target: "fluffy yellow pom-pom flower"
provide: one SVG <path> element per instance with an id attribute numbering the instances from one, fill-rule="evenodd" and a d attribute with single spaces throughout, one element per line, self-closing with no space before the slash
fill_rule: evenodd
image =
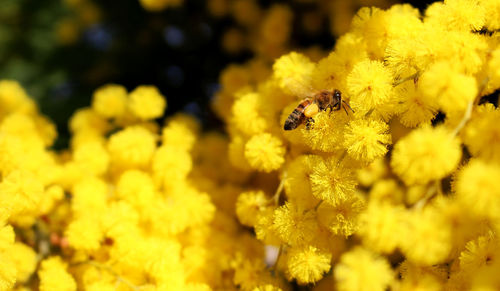
<path id="1" fill-rule="evenodd" d="M 397 94 L 405 97 L 400 101 L 401 103 L 398 107 L 399 114 L 399 119 L 402 124 L 407 127 L 415 127 L 420 124 L 429 124 L 436 114 L 437 113 L 438 105 L 435 99 L 424 98 L 423 94 L 418 90 L 413 83 L 405 84 L 407 83 L 397 86 Z"/>
<path id="2" fill-rule="evenodd" d="M 273 228 L 281 240 L 293 246 L 306 244 L 314 240 L 319 231 L 318 224 L 315 216 L 312 211 L 307 211 L 300 206 L 290 202 L 288 202 L 274 211 L 274 215 Z"/>
<path id="3" fill-rule="evenodd" d="M 145 167 L 151 159 L 155 150 L 156 144 L 155 136 L 148 130 L 140 126 L 132 126 L 134 127 L 129 127 L 112 135 L 109 140 L 108 144 L 108 148 L 111 158 L 111 162 L 124 168 Z"/>
<path id="4" fill-rule="evenodd" d="M 142 85 L 133 90 L 129 95 L 129 107 L 132 113 L 139 118 L 143 120 L 147 120 L 157 118 L 162 116 L 164 111 L 166 107 L 166 101 L 164 97 L 160 92 L 155 86 L 148 86 Z"/>
<path id="5" fill-rule="evenodd" d="M 347 87 L 350 98 L 350 104 L 356 112 L 365 113 L 373 109 L 378 105 L 385 103 L 390 99 L 393 93 L 393 76 L 389 69 L 383 66 L 382 62 L 369 60 L 365 60 L 356 64 L 347 78 Z"/>
<path id="6" fill-rule="evenodd" d="M 184 179 L 192 169 L 192 157 L 185 151 L 179 150 L 176 146 L 163 145 L 157 149 L 153 157 L 152 165 L 153 175 L 156 185 L 161 185 L 165 187 L 175 187 Z"/>
<path id="7" fill-rule="evenodd" d="M 261 134 L 255 135 L 250 138 L 245 145 L 244 155 L 251 167 L 260 171 L 269 172 L 280 168 L 284 162 L 284 157 L 286 150 L 281 140 L 278 138 L 268 133 L 263 133 Z"/>
<path id="8" fill-rule="evenodd" d="M 24 89 L 20 85 L 18 82 L 11 80 L 0 80 L 0 112 L 2 115 L 8 112 L 13 112 L 20 108 L 22 104 L 30 100 Z"/>
<path id="9" fill-rule="evenodd" d="M 137 170 L 130 170 L 123 173 L 118 180 L 116 187 L 116 193 L 118 197 L 130 203 L 134 206 L 139 208 L 146 207 L 153 199 L 155 195 L 155 186 L 152 178 L 148 173 Z"/>
<path id="10" fill-rule="evenodd" d="M 344 200 L 340 201 L 337 205 L 333 206 L 327 203 L 323 203 L 317 208 L 319 222 L 329 229 L 333 234 L 340 235 L 347 237 L 351 235 L 357 231 L 359 226 L 358 217 L 365 207 L 365 203 L 361 195 L 353 195 Z"/>
<path id="11" fill-rule="evenodd" d="M 263 191 L 251 191 L 247 192 L 244 192 L 239 195 L 236 204 L 236 213 L 239 220 L 242 224 L 249 226 L 253 226 L 256 224 L 259 211 L 268 203 L 268 199 Z"/>
<path id="12" fill-rule="evenodd" d="M 235 127 L 242 132 L 247 135 L 252 135 L 260 133 L 266 130 L 269 126 L 264 118 L 260 113 L 262 108 L 261 99 L 258 93 L 252 92 L 244 94 L 238 99 L 234 103 L 232 109 L 232 118 L 231 120 Z"/>
<path id="13" fill-rule="evenodd" d="M 77 289 L 76 283 L 73 277 L 68 272 L 66 269 L 67 267 L 60 257 L 51 257 L 42 261 L 41 266 L 38 272 L 38 275 L 40 279 L 40 291 L 72 291 Z"/>
<path id="14" fill-rule="evenodd" d="M 103 238 L 103 234 L 102 230 L 100 226 L 95 219 L 91 218 L 81 217 L 71 221 L 66 230 L 65 235 L 68 239 L 69 245 L 76 250 L 93 251 L 97 250 L 100 246 L 100 242 Z"/>
<path id="15" fill-rule="evenodd" d="M 88 142 L 85 142 L 76 146 L 73 155 L 74 160 L 83 171 L 90 174 L 101 175 L 107 171 L 109 164 L 109 155 L 104 146 L 101 142 L 97 141 L 92 141 Z"/>
<path id="16" fill-rule="evenodd" d="M 427 100 L 437 100 L 438 105 L 447 113 L 466 110 L 467 104 L 475 98 L 478 90 L 476 80 L 474 77 L 460 73 L 453 65 L 447 62 L 438 62 L 425 71 L 419 79 L 419 90 Z"/>
<path id="17" fill-rule="evenodd" d="M 479 160 L 473 160 L 462 169 L 458 175 L 455 186 L 457 197 L 460 202 L 474 213 L 481 216 L 499 217 L 500 213 L 500 185 L 498 182 L 498 177 L 500 177 L 500 167 L 495 164 L 488 164 Z"/>
<path id="18" fill-rule="evenodd" d="M 120 85 L 110 84 L 99 88 L 94 92 L 92 102 L 92 107 L 94 111 L 103 116 L 108 118 L 112 118 L 120 116 L 124 114 L 126 110 L 128 95 L 126 88 Z"/>
<path id="19" fill-rule="evenodd" d="M 480 158 L 486 161 L 494 161 L 500 164 L 500 127 L 497 125 L 500 124 L 500 110 L 491 104 L 487 104 L 478 108 L 477 114 L 473 116 L 463 132 L 463 140 L 472 154 L 472 155 Z"/>
<path id="20" fill-rule="evenodd" d="M 400 240 L 400 232 L 404 222 L 402 219 L 404 216 L 404 210 L 401 206 L 396 206 L 386 203 L 370 202 L 365 212 L 360 215 L 359 222 L 360 227 L 358 234 L 362 239 L 365 245 L 376 251 L 383 253 L 390 253 L 394 251 L 399 244 Z"/>
<path id="21" fill-rule="evenodd" d="M 357 183 L 355 172 L 344 164 L 346 163 L 339 163 L 338 159 L 334 158 L 328 158 L 320 161 L 315 167 L 313 171 L 310 175 L 310 181 L 313 195 L 320 200 L 324 200 L 330 204 L 335 205 L 348 198 L 349 196 L 354 194 Z"/>
<path id="22" fill-rule="evenodd" d="M 342 111 L 337 111 L 333 112 L 320 112 L 314 116 L 314 122 L 311 129 L 303 128 L 301 132 L 305 140 L 305 143 L 314 150 L 319 150 L 325 152 L 332 152 L 343 149 L 344 135 L 344 127 L 350 117 Z"/>
<path id="23" fill-rule="evenodd" d="M 26 210 L 32 210 L 38 206 L 38 204 L 41 200 L 43 193 L 43 186 L 37 177 L 31 172 L 23 170 L 15 170 L 4 177 L 0 185 L 0 200 L 4 208 L 6 208 L 7 212 L 13 215 L 17 214 Z"/>
<path id="24" fill-rule="evenodd" d="M 384 122 L 375 120 L 359 119 L 350 122 L 347 126 L 344 135 L 344 145 L 347 149 L 348 154 L 353 158 L 359 161 L 370 162 L 384 155 L 387 151 L 387 146 L 391 141 L 391 136 L 388 132 L 390 127 Z"/>
<path id="25" fill-rule="evenodd" d="M 300 247 L 292 248 L 287 255 L 287 264 L 291 277 L 296 279 L 299 284 L 303 284 L 314 283 L 320 280 L 326 272 L 330 269 L 331 253 L 323 251 L 313 246 L 308 246 L 304 247 Z"/>
<path id="26" fill-rule="evenodd" d="M 440 179 L 450 174 L 457 166 L 461 156 L 461 150 L 459 141 L 455 138 L 444 128 L 437 128 L 425 127 L 413 131 L 396 143 L 392 157 L 391 166 L 396 174 L 408 185 L 417 184 L 424 184 L 430 181 Z"/>
<path id="27" fill-rule="evenodd" d="M 177 147 L 182 150 L 191 150 L 196 141 L 196 121 L 190 120 L 187 116 L 183 117 L 179 116 L 178 120 L 171 120 L 166 127 L 163 128 L 162 133 L 162 143 Z M 190 125 L 190 122 L 195 123 L 195 126 Z"/>
<path id="28" fill-rule="evenodd" d="M 393 274 L 389 264 L 384 258 L 380 258 L 375 254 L 367 250 L 360 247 L 357 247 L 352 250 L 342 255 L 339 263 L 334 270 L 334 277 L 337 283 L 337 287 L 339 291 L 351 291 L 355 290 L 360 291 L 381 291 L 386 290 L 389 285 L 393 280 Z"/>
<path id="29" fill-rule="evenodd" d="M 17 273 L 17 282 L 24 282 L 29 279 L 29 278 L 35 270 L 37 266 L 37 254 L 31 247 L 19 242 L 15 242 L 9 250 L 12 254 L 16 254 L 12 258 L 16 265 Z"/>
<path id="30" fill-rule="evenodd" d="M 312 208 L 320 201 L 312 195 L 311 186 L 309 178 L 315 167 L 322 159 L 320 156 L 314 155 L 301 155 L 290 162 L 286 164 L 285 170 L 286 174 L 283 178 L 284 180 L 284 186 L 285 192 L 288 198 L 301 203 L 307 207 Z"/>
<path id="31" fill-rule="evenodd" d="M 421 211 L 409 213 L 407 222 L 407 226 L 401 233 L 400 248 L 408 260 L 417 264 L 426 266 L 443 263 L 445 262 L 452 248 L 452 238 L 451 225 L 444 219 L 444 215 L 435 207 L 427 207 Z"/>
<path id="32" fill-rule="evenodd" d="M 485 235 L 481 236 L 474 240 L 469 242 L 465 246 L 465 250 L 461 252 L 459 259 L 460 263 L 460 269 L 467 274 L 472 274 L 482 267 L 488 265 L 500 264 L 500 242 L 493 232 L 490 232 Z"/>
<path id="33" fill-rule="evenodd" d="M 17 272 L 17 268 L 15 260 L 13 257 L 14 254 L 12 253 L 1 251 L 0 254 L 0 259 L 2 263 L 0 270 L 0 290 L 12 290 L 12 288 L 16 282 Z"/>
<path id="34" fill-rule="evenodd" d="M 276 60 L 273 66 L 274 77 L 278 82 L 281 88 L 286 92 L 292 95 L 295 95 L 303 98 L 310 94 L 311 94 L 311 78 L 316 65 L 308 59 L 305 55 L 296 52 L 292 52 L 283 56 Z"/>

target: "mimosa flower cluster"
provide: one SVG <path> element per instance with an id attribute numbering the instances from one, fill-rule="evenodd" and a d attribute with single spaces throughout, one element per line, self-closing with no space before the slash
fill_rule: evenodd
<path id="1" fill-rule="evenodd" d="M 320 290 L 495 290 L 500 284 L 500 242 L 499 238 L 500 176 L 500 110 L 484 98 L 500 88 L 500 1 L 450 0 L 431 4 L 423 14 L 409 5 L 394 5 L 390 9 L 362 8 L 353 19 L 349 31 L 338 39 L 334 49 L 318 61 L 311 60 L 305 53 L 292 52 L 277 59 L 268 74 L 260 74 L 252 64 L 228 68 L 221 76 L 222 88 L 214 102 L 215 111 L 225 120 L 230 139 L 228 156 L 233 165 L 249 175 L 264 177 L 270 182 L 264 187 L 249 182 L 236 200 L 236 213 L 241 223 L 252 229 L 263 245 L 279 250 L 277 258 L 264 264 L 263 257 L 243 262 L 234 281 L 244 290 L 287 290 L 266 281 L 269 276 Z M 284 131 L 284 122 L 302 100 L 324 90 L 340 90 L 345 103 L 337 110 L 326 110 L 314 115 L 309 128 L 302 124 L 296 130 Z M 254 260 L 260 261 L 260 270 Z"/>
<path id="2" fill-rule="evenodd" d="M 74 114 L 69 125 L 72 135 L 70 149 L 58 153 L 49 149 L 57 135 L 54 125 L 39 113 L 37 107 L 16 81 L 0 81 L 0 170 L 2 178 L 0 184 L 0 216 L 2 224 L 0 231 L 0 254 L 2 261 L 0 272 L 0 290 L 204 290 L 232 288 L 235 269 L 239 262 L 263 256 L 264 248 L 255 238 L 242 230 L 234 216 L 234 200 L 228 202 L 226 193 L 239 192 L 221 182 L 228 172 L 240 173 L 231 167 L 227 159 L 220 159 L 226 152 L 227 140 L 220 134 L 201 134 L 198 122 L 190 116 L 180 114 L 170 117 L 162 127 L 152 120 L 163 115 L 166 105 L 165 97 L 153 86 L 140 86 L 130 92 L 120 85 L 108 85 L 100 88 L 94 93 L 91 107 L 81 109 Z"/>

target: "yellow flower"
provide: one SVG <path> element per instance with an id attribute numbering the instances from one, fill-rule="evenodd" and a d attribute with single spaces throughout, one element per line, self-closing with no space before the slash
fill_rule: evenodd
<path id="1" fill-rule="evenodd" d="M 500 164 L 500 128 L 497 126 L 500 121 L 500 110 L 496 109 L 492 104 L 486 104 L 479 107 L 475 115 L 474 115 L 466 126 L 463 132 L 463 140 L 472 155 L 480 158 L 486 161 L 494 161 Z"/>
<path id="2" fill-rule="evenodd" d="M 158 148 L 154 154 L 151 167 L 153 172 L 153 178 L 157 186 L 162 186 L 166 188 L 170 188 L 180 185 L 192 168 L 192 161 L 191 156 L 187 152 L 180 150 L 176 147 L 167 145 L 163 145 Z"/>
<path id="3" fill-rule="evenodd" d="M 401 101 L 403 103 L 398 105 L 399 119 L 402 124 L 407 127 L 415 127 L 421 124 L 430 124 L 431 121 L 435 116 L 437 112 L 438 106 L 435 100 L 424 98 L 421 92 L 417 90 L 414 84 L 410 83 L 406 83 L 398 86 L 396 90 L 398 94 L 404 96 Z"/>
<path id="4" fill-rule="evenodd" d="M 14 215 L 22 212 L 36 209 L 42 198 L 43 192 L 43 186 L 37 177 L 28 171 L 22 170 L 15 170 L 4 177 L 0 185 L 0 198 L 1 204 L 7 211 L 7 213 Z"/>
<path id="5" fill-rule="evenodd" d="M 495 164 L 489 164 L 479 160 L 473 159 L 458 173 L 455 187 L 457 198 L 461 204 L 465 206 L 473 213 L 480 216 L 494 217 L 498 218 L 500 211 L 500 186 L 496 178 L 500 176 L 500 167 Z"/>
<path id="6" fill-rule="evenodd" d="M 366 113 L 380 105 L 388 102 L 394 93 L 392 85 L 393 81 L 393 77 L 391 71 L 387 68 L 383 66 L 382 62 L 369 60 L 364 60 L 356 64 L 347 78 L 347 88 L 350 99 L 350 104 L 354 111 L 361 114 Z"/>
<path id="7" fill-rule="evenodd" d="M 419 79 L 419 89 L 426 100 L 437 100 L 438 105 L 447 113 L 460 112 L 465 110 L 469 102 L 473 101 L 477 94 L 477 87 L 476 80 L 474 77 L 463 74 L 459 72 L 448 62 L 437 62 L 424 72 Z M 429 103 L 432 101 L 424 101 Z"/>
<path id="8" fill-rule="evenodd" d="M 311 184 L 309 178 L 317 164 L 322 161 L 322 157 L 315 155 L 301 155 L 294 159 L 286 165 L 284 172 L 286 173 L 283 178 L 285 192 L 289 200 L 293 200 L 298 202 L 308 208 L 313 208 L 320 201 L 312 195 Z"/>
<path id="9" fill-rule="evenodd" d="M 334 277 L 337 283 L 337 287 L 339 291 L 350 291 L 355 290 L 362 291 L 366 290 L 379 291 L 386 290 L 393 281 L 394 280 L 392 271 L 390 266 L 386 260 L 367 250 L 360 247 L 356 247 L 343 255 L 342 255 L 339 262 L 334 269 Z"/>
<path id="10" fill-rule="evenodd" d="M 331 254 L 312 246 L 307 246 L 303 247 L 294 247 L 290 249 L 287 255 L 287 264 L 291 277 L 296 279 L 298 283 L 302 285 L 305 284 L 314 283 L 318 281 L 322 278 L 324 273 L 328 272 L 330 268 Z"/>
<path id="11" fill-rule="evenodd" d="M 46 188 L 43 196 L 39 206 L 39 212 L 42 214 L 47 214 L 52 211 L 57 202 L 64 198 L 64 190 L 60 185 L 56 184 Z"/>
<path id="12" fill-rule="evenodd" d="M 367 166 L 358 170 L 357 175 L 357 179 L 362 186 L 367 187 L 371 186 L 373 184 L 378 180 L 383 178 L 388 172 L 388 167 L 384 158 L 379 158 Z"/>
<path id="13" fill-rule="evenodd" d="M 130 203 L 134 206 L 140 209 L 144 208 L 145 212 L 148 205 L 153 199 L 155 195 L 155 186 L 152 178 L 148 173 L 137 170 L 128 170 L 121 175 L 118 180 L 116 186 L 116 196 Z"/>
<path id="14" fill-rule="evenodd" d="M 269 126 L 268 122 L 262 115 L 261 111 L 263 110 L 262 98 L 258 93 L 252 92 L 244 94 L 234 102 L 232 109 L 232 115 L 231 122 L 235 127 L 243 133 L 247 135 L 254 135 L 262 132 L 266 130 Z"/>
<path id="15" fill-rule="evenodd" d="M 129 95 L 129 108 L 134 115 L 143 120 L 147 120 L 157 118 L 162 116 L 164 111 L 166 107 L 166 99 L 159 91 L 155 86 L 148 86 L 142 85 L 134 89 Z"/>
<path id="16" fill-rule="evenodd" d="M 400 206 L 395 206 L 385 202 L 379 202 L 370 202 L 366 210 L 359 215 L 359 230 L 357 233 L 362 239 L 364 245 L 380 253 L 391 253 L 399 246 L 401 238 L 401 231 L 403 226 L 405 215 L 404 208 Z"/>
<path id="17" fill-rule="evenodd" d="M 121 116 L 125 113 L 128 99 L 127 92 L 126 88 L 120 85 L 111 84 L 100 87 L 96 90 L 93 95 L 92 100 L 92 109 L 99 114 L 107 118 L 115 118 Z"/>
<path id="18" fill-rule="evenodd" d="M 268 133 L 263 133 L 261 134 L 255 135 L 250 138 L 245 145 L 244 155 L 251 167 L 260 171 L 269 172 L 279 169 L 284 162 L 284 157 L 286 150 L 281 140 L 278 138 Z"/>
<path id="19" fill-rule="evenodd" d="M 234 135 L 231 140 L 228 147 L 228 158 L 232 166 L 241 170 L 245 171 L 249 171 L 252 169 L 248 161 L 245 156 L 245 147 L 247 140 L 241 135 Z"/>
<path id="20" fill-rule="evenodd" d="M 29 97 L 19 83 L 13 80 L 0 80 L 0 108 L 1 117 L 7 113 L 13 112 L 18 110 L 23 104 L 30 101 Z"/>
<path id="21" fill-rule="evenodd" d="M 280 239 L 284 242 L 292 246 L 299 245 L 303 245 L 313 241 L 317 235 L 319 231 L 318 225 L 314 211 L 308 211 L 300 206 L 290 202 L 287 202 L 286 204 L 278 208 L 274 212 L 274 216 L 273 227 Z"/>
<path id="22" fill-rule="evenodd" d="M 263 285 L 277 283 L 278 279 L 273 279 L 269 273 L 267 272 L 266 267 L 263 261 L 255 258 L 245 259 L 235 270 L 233 281 L 234 285 L 240 286 L 241 290 L 252 290 L 257 287 Z"/>
<path id="23" fill-rule="evenodd" d="M 12 259 L 16 267 L 15 268 L 17 272 L 16 281 L 19 282 L 26 282 L 35 270 L 37 266 L 37 253 L 30 247 L 20 242 L 16 242 L 7 250 L 13 254 Z"/>
<path id="24" fill-rule="evenodd" d="M 412 264 L 405 260 L 399 267 L 402 279 L 400 287 L 402 291 L 410 291 L 414 290 L 423 291 L 436 291 L 443 290 L 443 285 L 448 275 L 446 270 L 442 270 L 438 267 L 423 267 Z M 444 289 L 445 290 L 454 290 L 452 289 Z"/>
<path id="25" fill-rule="evenodd" d="M 348 154 L 354 159 L 365 162 L 371 162 L 377 158 L 382 157 L 387 151 L 387 146 L 391 141 L 391 137 L 388 133 L 390 127 L 384 122 L 375 120 L 361 119 L 350 121 L 344 133 L 344 145 L 347 149 Z"/>
<path id="26" fill-rule="evenodd" d="M 404 198 L 405 190 L 396 179 L 380 179 L 373 184 L 369 192 L 370 199 L 373 201 L 382 202 L 388 202 L 393 204 L 397 204 L 402 202 Z M 410 196 L 409 192 L 406 196 Z"/>
<path id="27" fill-rule="evenodd" d="M 76 250 L 95 251 L 99 249 L 101 240 L 103 239 L 103 232 L 98 222 L 94 218 L 90 217 L 80 217 L 70 222 L 65 232 L 65 235 L 67 238 L 70 246 Z"/>
<path id="28" fill-rule="evenodd" d="M 313 171 L 310 176 L 310 181 L 313 195 L 320 200 L 324 200 L 328 203 L 335 206 L 336 205 L 347 199 L 354 194 L 357 183 L 354 171 L 345 164 L 345 162 L 340 162 L 335 158 L 331 157 L 322 160 L 315 166 Z"/>
<path id="29" fill-rule="evenodd" d="M 17 274 L 17 269 L 18 265 L 16 263 L 14 258 L 15 254 L 3 251 L 0 251 L 0 259 L 2 262 L 2 266 L 0 270 L 0 290 L 4 291 L 11 290 L 16 282 Z"/>
<path id="30" fill-rule="evenodd" d="M 351 33 L 347 33 L 336 40 L 335 49 L 326 57 L 321 59 L 313 72 L 312 82 L 314 88 L 331 90 L 338 89 L 343 93 L 347 93 L 347 88 L 346 84 L 347 76 L 353 68 L 355 64 L 367 58 L 368 56 L 365 49 L 365 44 L 360 36 Z M 344 94 L 343 98 L 349 98 L 348 94 Z"/>
<path id="31" fill-rule="evenodd" d="M 71 207 L 75 216 L 85 217 L 102 214 L 105 211 L 108 197 L 108 185 L 101 179 L 94 177 L 88 177 L 73 185 L 72 194 L 72 200 Z M 92 212 L 88 212 L 91 208 Z"/>
<path id="32" fill-rule="evenodd" d="M 109 155 L 104 146 L 101 142 L 97 141 L 90 141 L 78 145 L 74 150 L 73 155 L 73 159 L 84 172 L 89 174 L 100 175 L 104 174 L 107 170 L 109 165 Z"/>
<path id="33" fill-rule="evenodd" d="M 89 108 L 83 108 L 76 111 L 72 116 L 69 123 L 69 127 L 72 133 L 76 133 L 80 132 L 89 131 L 96 132 L 100 134 L 103 134 L 110 130 L 110 125 L 106 119 L 96 113 L 96 112 Z"/>
<path id="34" fill-rule="evenodd" d="M 196 132 L 198 124 L 195 120 L 190 120 L 190 118 L 186 116 L 185 117 L 179 116 L 178 119 L 170 120 L 166 126 L 162 130 L 162 135 L 161 139 L 163 144 L 167 144 L 172 146 L 176 146 L 183 150 L 191 150 L 196 141 L 197 136 Z M 194 122 L 196 125 L 189 124 Z"/>
<path id="35" fill-rule="evenodd" d="M 274 208 L 268 207 L 259 212 L 257 216 L 256 223 L 254 227 L 256 236 L 256 238 L 262 241 L 263 243 L 271 245 L 281 245 L 281 240 L 275 230 L 273 225 L 274 221 Z"/>
<path id="36" fill-rule="evenodd" d="M 41 262 L 41 266 L 38 272 L 38 275 L 40 279 L 40 286 L 39 284 L 40 291 L 68 291 L 77 290 L 76 283 L 74 279 L 71 275 L 66 269 L 67 268 L 66 264 L 62 261 L 61 257 L 56 256 L 48 258 Z"/>
<path id="37" fill-rule="evenodd" d="M 494 1 L 482 1 L 478 4 L 483 7 L 485 12 L 485 25 L 488 29 L 492 31 L 497 30 L 500 28 L 500 21 L 498 16 L 500 16 L 500 5 L 498 2 Z"/>
<path id="38" fill-rule="evenodd" d="M 472 274 L 484 266 L 498 264 L 500 260 L 500 243 L 498 239 L 494 233 L 490 232 L 485 235 L 481 236 L 474 240 L 469 242 L 465 246 L 465 250 L 461 252 L 459 259 L 460 261 L 460 270 L 468 274 Z"/>
<path id="39" fill-rule="evenodd" d="M 268 199 L 263 191 L 251 191 L 247 192 L 244 192 L 239 195 L 236 204 L 236 213 L 239 220 L 242 224 L 249 226 L 254 226 L 257 222 L 258 214 L 262 208 L 264 208 L 268 202 Z"/>
<path id="40" fill-rule="evenodd" d="M 391 166 L 394 171 L 407 185 L 420 184 L 424 184 L 430 181 L 440 179 L 452 173 L 455 169 L 461 157 L 461 150 L 459 141 L 455 138 L 443 127 L 433 128 L 429 127 L 425 127 L 413 131 L 409 134 L 397 142 L 394 148 L 391 161 Z"/>
<path id="41" fill-rule="evenodd" d="M 470 0 L 453 0 L 442 3 L 437 3 L 429 7 L 426 11 L 426 21 L 433 25 L 447 29 L 469 31 L 479 30 L 484 26 L 485 20 L 485 9 L 478 2 Z"/>
<path id="42" fill-rule="evenodd" d="M 437 208 L 432 206 L 425 208 L 421 211 L 412 212 L 408 217 L 408 226 L 402 230 L 400 237 L 401 249 L 408 260 L 417 264 L 426 266 L 444 263 L 450 253 L 452 246 L 452 237 L 451 226 Z"/>
<path id="43" fill-rule="evenodd" d="M 383 56 L 387 40 L 389 34 L 387 22 L 388 13 L 376 7 L 362 7 L 352 19 L 350 31 L 361 36 L 365 44 L 365 48 L 370 58 L 377 59 L 381 59 Z"/>
<path id="44" fill-rule="evenodd" d="M 344 148 L 343 146 L 344 140 L 344 128 L 351 116 L 346 114 L 343 110 L 339 111 L 329 112 L 320 112 L 314 116 L 314 122 L 311 129 L 305 129 L 307 128 L 300 129 L 306 144 L 314 150 L 319 150 L 325 152 L 334 152 Z"/>
<path id="45" fill-rule="evenodd" d="M 358 195 L 353 195 L 342 201 L 338 204 L 334 206 L 327 203 L 323 203 L 317 208 L 319 222 L 323 224 L 331 232 L 336 235 L 341 235 L 348 237 L 357 231 L 359 226 L 358 219 L 359 214 L 365 209 L 365 203 L 362 196 Z"/>
<path id="46" fill-rule="evenodd" d="M 132 127 L 128 127 L 114 134 L 110 137 L 107 145 L 111 159 L 111 163 L 126 169 L 136 167 L 141 168 L 146 167 L 150 161 L 154 153 L 156 146 L 156 137 L 146 129 L 140 126 L 134 126 Z"/>
<path id="47" fill-rule="evenodd" d="M 315 64 L 308 59 L 305 55 L 296 52 L 292 52 L 283 56 L 276 60 L 273 66 L 273 76 L 277 81 L 280 87 L 289 94 L 304 98 L 312 94 L 311 81 L 312 74 L 315 69 Z"/>

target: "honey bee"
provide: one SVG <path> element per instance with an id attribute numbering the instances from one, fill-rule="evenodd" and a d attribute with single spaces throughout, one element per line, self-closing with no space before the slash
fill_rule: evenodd
<path id="1" fill-rule="evenodd" d="M 330 112 L 334 110 L 338 110 L 342 107 L 347 112 L 345 105 L 353 112 L 352 108 L 342 99 L 341 92 L 336 89 L 332 91 L 323 90 L 316 94 L 303 100 L 288 117 L 284 125 L 284 130 L 292 130 L 296 128 L 302 123 L 306 122 L 306 128 L 309 130 L 314 122 L 313 116 L 317 114 L 320 111 L 325 111 L 330 108 Z"/>

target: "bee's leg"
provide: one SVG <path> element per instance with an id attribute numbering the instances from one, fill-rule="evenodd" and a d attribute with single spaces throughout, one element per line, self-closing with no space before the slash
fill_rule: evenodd
<path id="1" fill-rule="evenodd" d="M 331 109 L 330 110 L 329 115 L 334 111 L 336 111 L 340 109 L 340 103 L 335 103 L 337 104 L 329 104 L 327 108 Z"/>
<path id="2" fill-rule="evenodd" d="M 347 106 L 354 114 L 354 110 L 350 107 L 348 103 L 343 100 L 342 101 L 342 106 L 346 113 L 347 115 L 348 113 L 346 107 Z"/>
<path id="3" fill-rule="evenodd" d="M 313 128 L 314 124 L 314 119 L 311 117 L 307 119 L 306 122 L 306 129 L 309 130 Z"/>
<path id="4" fill-rule="evenodd" d="M 328 113 L 330 117 L 333 110 L 334 110 L 332 105 L 330 103 L 328 106 L 327 104 L 327 109 L 329 109 L 329 113 Z"/>

